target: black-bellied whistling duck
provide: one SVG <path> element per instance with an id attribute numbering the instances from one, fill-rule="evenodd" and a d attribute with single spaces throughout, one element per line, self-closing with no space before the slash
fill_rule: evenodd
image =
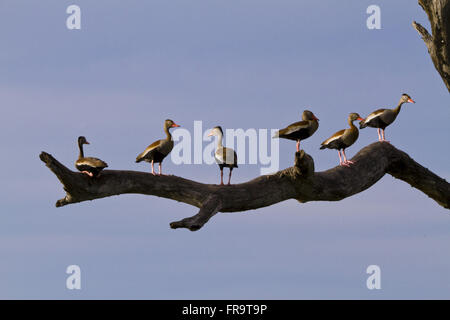
<path id="1" fill-rule="evenodd" d="M 338 150 L 339 160 L 341 166 L 348 166 L 354 163 L 353 161 L 347 160 L 345 153 L 345 149 L 352 145 L 357 140 L 359 135 L 359 131 L 353 122 L 357 120 L 363 120 L 358 113 L 351 113 L 348 117 L 348 122 L 351 128 L 341 130 L 332 135 L 332 136 L 323 142 L 322 143 L 320 149 L 325 149 L 325 148 Z M 342 158 L 341 155 L 341 149 L 342 151 Z"/>
<path id="2" fill-rule="evenodd" d="M 318 123 L 319 119 L 309 110 L 305 110 L 302 115 L 302 121 L 291 124 L 285 128 L 280 130 L 275 134 L 273 138 L 283 138 L 297 141 L 296 147 L 298 152 L 300 149 L 300 141 L 308 138 L 313 135 L 313 133 L 317 130 L 319 125 Z"/>
<path id="3" fill-rule="evenodd" d="M 390 142 L 385 139 L 385 128 L 394 122 L 400 111 L 403 104 L 406 103 L 415 103 L 408 94 L 404 93 L 401 98 L 399 102 L 397 107 L 393 109 L 379 109 L 373 112 L 367 116 L 364 120 L 360 122 L 360 130 L 368 126 L 370 127 L 377 128 L 379 141 Z"/>
<path id="4" fill-rule="evenodd" d="M 155 175 L 154 167 L 154 163 L 159 163 L 159 175 L 163 174 L 162 173 L 161 164 L 164 158 L 172 151 L 174 144 L 171 133 L 170 134 L 169 128 L 180 127 L 177 123 L 176 125 L 172 120 L 168 119 L 164 121 L 164 130 L 166 134 L 166 139 L 157 140 L 147 147 L 142 153 L 138 155 L 136 159 L 136 163 L 143 161 L 151 163 L 152 170 L 151 174 Z"/>
<path id="5" fill-rule="evenodd" d="M 212 129 L 208 136 L 218 136 L 218 145 L 214 155 L 216 161 L 219 166 L 221 174 L 221 181 L 220 185 L 223 185 L 223 168 L 226 167 L 230 168 L 229 174 L 228 185 L 230 185 L 230 182 L 233 168 L 238 168 L 237 161 L 237 154 L 233 149 L 224 147 L 222 143 L 223 135 L 222 127 L 218 126 Z"/>
<path id="6" fill-rule="evenodd" d="M 75 163 L 75 167 L 81 172 L 86 174 L 91 177 L 96 177 L 99 175 L 100 171 L 107 167 L 108 167 L 107 163 L 97 158 L 91 157 L 84 157 L 83 145 L 89 143 L 84 136 L 80 136 L 78 139 L 79 152 L 79 156 Z"/>

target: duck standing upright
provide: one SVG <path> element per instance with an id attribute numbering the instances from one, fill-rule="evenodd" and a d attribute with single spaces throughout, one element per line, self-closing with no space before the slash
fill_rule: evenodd
<path id="1" fill-rule="evenodd" d="M 385 128 L 394 122 L 400 111 L 403 104 L 406 103 L 415 103 L 408 94 L 404 93 L 401 97 L 399 102 L 396 108 L 392 109 L 379 109 L 375 111 L 368 115 L 365 119 L 360 122 L 360 130 L 368 126 L 370 127 L 377 128 L 378 132 L 378 137 L 379 141 L 388 142 L 385 138 Z"/>
<path id="2" fill-rule="evenodd" d="M 363 120 L 358 113 L 350 113 L 348 117 L 348 123 L 350 126 L 350 128 L 341 130 L 332 135 L 332 136 L 323 142 L 322 143 L 320 149 L 325 149 L 325 148 L 338 150 L 339 160 L 341 166 L 348 166 L 355 162 L 348 160 L 345 154 L 345 149 L 352 145 L 357 140 L 359 135 L 359 131 L 353 122 L 357 120 Z M 342 151 L 342 158 L 341 155 L 341 149 Z"/>
<path id="3" fill-rule="evenodd" d="M 84 157 L 83 145 L 89 143 L 84 136 L 78 137 L 79 156 L 75 163 L 75 166 L 80 172 L 84 173 L 93 178 L 97 177 L 104 168 L 108 167 L 107 163 L 97 158 L 91 157 Z"/>
<path id="4" fill-rule="evenodd" d="M 283 138 L 297 141 L 296 147 L 297 153 L 300 149 L 300 144 L 301 140 L 305 140 L 314 134 L 314 133 L 318 128 L 319 124 L 318 123 L 319 119 L 309 110 L 304 110 L 302 117 L 302 121 L 291 124 L 285 128 L 280 130 L 276 132 L 273 138 Z"/>
<path id="5" fill-rule="evenodd" d="M 237 154 L 233 149 L 224 147 L 222 143 L 223 135 L 222 127 L 218 126 L 212 129 L 208 136 L 218 136 L 218 143 L 217 148 L 214 155 L 216 161 L 219 166 L 221 174 L 221 181 L 220 185 L 224 185 L 223 182 L 223 168 L 226 167 L 230 168 L 229 174 L 228 185 L 230 185 L 231 177 L 233 168 L 238 168 L 237 161 Z"/>
<path id="6" fill-rule="evenodd" d="M 181 127 L 168 118 L 164 123 L 164 130 L 166 134 L 166 139 L 157 140 L 147 147 L 142 153 L 138 155 L 136 159 L 136 163 L 143 161 L 151 163 L 152 170 L 151 173 L 155 175 L 154 167 L 154 163 L 159 163 L 159 175 L 162 175 L 162 162 L 165 157 L 172 151 L 174 145 L 171 134 L 169 130 L 170 128 Z"/>

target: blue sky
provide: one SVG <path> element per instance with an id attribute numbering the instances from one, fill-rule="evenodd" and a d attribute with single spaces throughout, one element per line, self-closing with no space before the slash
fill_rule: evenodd
<path id="1" fill-rule="evenodd" d="M 162 121 L 169 117 L 191 131 L 195 120 L 202 120 L 204 128 L 220 125 L 224 128 L 277 128 L 298 120 L 306 105 L 320 118 L 320 128 L 302 147 L 314 157 L 317 172 L 337 165 L 336 152 L 319 150 L 320 142 L 339 129 L 345 128 L 348 112 L 358 112 L 363 116 L 380 107 L 394 106 L 405 91 L 418 103 L 404 107 L 395 123 L 386 130 L 387 139 L 420 163 L 448 181 L 450 177 L 448 144 L 450 112 L 448 92 L 433 66 L 423 42 L 410 24 L 414 19 L 427 26 L 426 15 L 414 1 L 275 1 L 271 0 L 217 1 L 69 1 L 53 0 L 29 1 L 5 0 L 0 3 L 0 37 L 3 44 L 0 53 L 1 132 L 3 141 L 0 201 L 0 298 L 51 299 L 105 298 L 164 299 L 230 299 L 251 298 L 290 299 L 315 298 L 345 299 L 450 298 L 449 212 L 406 183 L 387 176 L 365 192 L 339 202 L 318 202 L 303 204 L 290 200 L 270 207 L 244 213 L 218 214 L 201 231 L 171 230 L 168 223 L 196 213 L 196 208 L 165 199 L 138 195 L 125 195 L 57 208 L 53 204 L 65 194 L 59 182 L 37 157 L 44 150 L 71 168 L 77 156 L 76 137 L 84 134 L 92 144 L 86 151 L 107 161 L 112 169 L 149 170 L 148 166 L 134 163 L 135 156 L 151 142 L 162 137 Z M 220 175 L 216 165 L 176 166 L 168 161 L 163 164 L 166 172 L 207 183 L 217 183 Z M 82 8 L 82 30 L 66 30 L 66 7 L 74 3 Z M 82 289 L 70 291 L 65 288 L 67 265 L 78 264 L 82 272 Z M 365 268 L 373 263 L 381 267 L 382 290 L 367 290 Z M 366 29 L 366 8 L 373 3 L 381 7 L 382 30 Z M 376 129 L 363 129 L 356 144 L 347 150 L 348 157 L 377 139 Z M 295 142 L 280 140 L 280 168 L 292 166 Z M 259 165 L 242 165 L 232 173 L 235 184 L 258 176 Z"/>

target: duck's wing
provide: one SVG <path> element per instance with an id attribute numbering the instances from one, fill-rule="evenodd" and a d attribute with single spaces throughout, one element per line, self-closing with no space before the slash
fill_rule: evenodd
<path id="1" fill-rule="evenodd" d="M 291 124 L 285 128 L 278 131 L 278 135 L 276 133 L 275 137 L 278 136 L 282 136 L 291 134 L 292 133 L 296 132 L 302 129 L 307 129 L 310 125 L 309 121 L 301 121 Z"/>
<path id="2" fill-rule="evenodd" d="M 147 147 L 142 153 L 137 156 L 136 161 L 137 162 L 141 161 L 148 153 L 155 149 L 159 147 L 164 140 L 157 140 Z"/>
<path id="3" fill-rule="evenodd" d="M 387 109 L 383 108 L 381 109 L 379 109 L 369 114 L 363 121 L 363 123 L 367 123 L 373 119 L 381 116 Z"/>
<path id="4" fill-rule="evenodd" d="M 101 169 L 108 167 L 107 163 L 100 159 L 92 157 L 86 157 L 79 159 L 76 161 L 76 165 L 79 166 L 86 166 L 94 168 Z"/>
<path id="5" fill-rule="evenodd" d="M 346 130 L 346 128 L 335 133 L 330 137 L 321 143 L 322 146 L 330 144 L 331 142 L 340 138 L 343 136 Z"/>
<path id="6" fill-rule="evenodd" d="M 166 156 L 172 151 L 174 144 L 173 140 L 161 140 L 158 151 L 164 155 Z"/>

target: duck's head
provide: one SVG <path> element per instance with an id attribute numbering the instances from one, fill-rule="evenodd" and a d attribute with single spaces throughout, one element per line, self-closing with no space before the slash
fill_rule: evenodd
<path id="1" fill-rule="evenodd" d="M 164 126 L 166 127 L 164 128 L 169 128 L 180 127 L 180 125 L 176 124 L 173 120 L 169 119 L 166 119 L 165 122 Z"/>
<path id="2" fill-rule="evenodd" d="M 352 122 L 357 120 L 361 121 L 364 120 L 358 113 L 350 113 L 348 119 Z"/>
<path id="3" fill-rule="evenodd" d="M 85 144 L 89 144 L 89 143 L 84 136 L 79 136 L 78 139 L 78 144 L 81 145 Z"/>
<path id="4" fill-rule="evenodd" d="M 208 135 L 209 136 L 217 136 L 222 135 L 223 137 L 223 131 L 221 127 L 219 126 L 215 126 L 217 127 L 214 127 Z"/>
<path id="5" fill-rule="evenodd" d="M 319 119 L 313 114 L 314 113 L 308 110 L 304 110 L 302 116 L 302 120 L 305 121 L 310 120 L 314 120 L 319 121 Z"/>
<path id="6" fill-rule="evenodd" d="M 414 99 L 413 101 L 412 99 L 408 94 L 404 93 L 403 92 L 401 99 L 400 98 L 401 103 L 415 103 Z"/>

